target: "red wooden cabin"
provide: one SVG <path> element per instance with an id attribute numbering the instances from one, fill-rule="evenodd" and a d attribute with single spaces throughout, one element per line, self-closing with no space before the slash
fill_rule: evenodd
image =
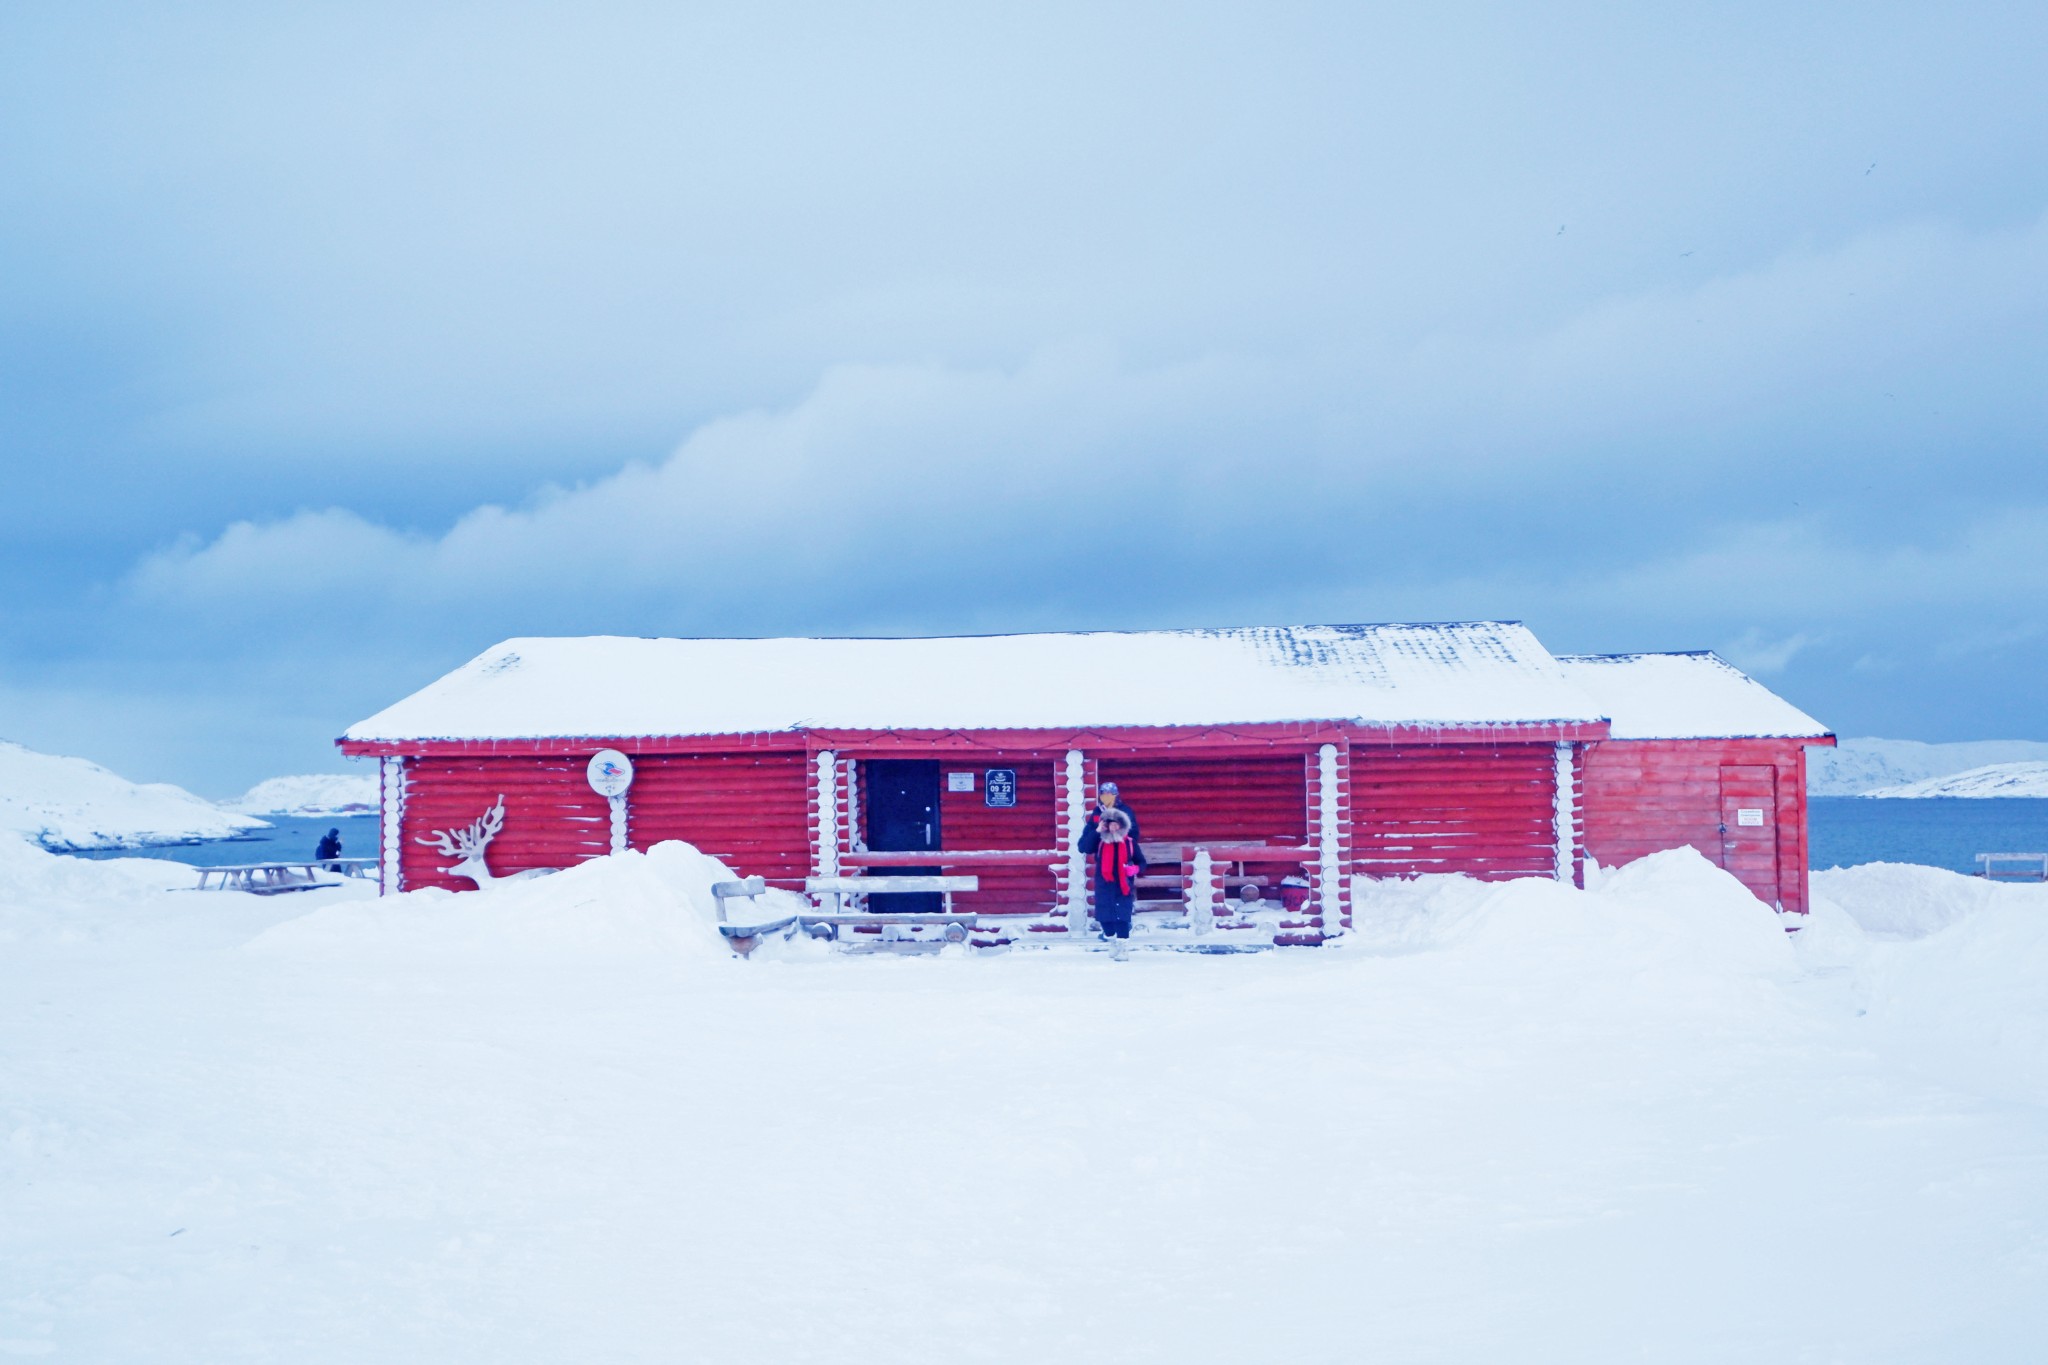
<path id="1" fill-rule="evenodd" d="M 1568 674 L 1610 719 L 1610 737 L 1589 749 L 1584 768 L 1587 853 L 1601 865 L 1617 866 L 1659 850 L 1690 844 L 1734 874 L 1764 902 L 1802 914 L 1808 906 L 1807 748 L 1836 742 L 1825 728 L 1710 652 L 1561 657 Z"/>
<path id="2" fill-rule="evenodd" d="M 1101 782 L 1117 781 L 1156 862 L 1140 910 L 1280 942 L 1318 942 L 1350 924 L 1351 879 L 1439 872 L 1580 879 L 1588 852 L 1609 864 L 1677 843 L 1696 843 L 1788 911 L 1803 904 L 1804 806 L 1802 745 L 1830 740 L 1821 727 L 1710 655 L 1557 659 L 1518 623 L 1486 622 L 875 640 L 518 639 L 507 642 L 347 732 L 342 750 L 382 761 L 384 888 L 464 887 L 425 836 L 470 825 L 503 796 L 503 829 L 488 848 L 489 876 L 566 864 L 679 838 L 779 886 L 879 869 L 974 873 L 981 885 L 958 904 L 981 915 L 978 942 L 995 944 L 1086 925 L 1086 875 L 1071 847 Z M 1748 831 L 1732 841 L 1704 837 L 1725 799 L 1742 802 L 1761 767 L 1770 767 L 1776 883 L 1763 879 Z M 1702 677 L 1711 671 L 1753 737 L 1703 737 Z M 630 756 L 635 776 L 623 796 L 600 796 L 585 776 L 592 755 L 609 748 Z M 1668 678 L 1651 659 L 1687 660 Z"/>

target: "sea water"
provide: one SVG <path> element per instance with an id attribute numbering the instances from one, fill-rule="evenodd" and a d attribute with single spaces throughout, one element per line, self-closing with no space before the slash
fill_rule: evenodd
<path id="1" fill-rule="evenodd" d="M 1879 799 L 1855 797 L 1812 797 L 1809 801 L 1809 867 L 1819 869 L 1881 861 L 1915 863 L 1974 873 L 1979 870 L 1979 853 L 2048 852 L 2048 798 L 1963 798 Z"/>
<path id="2" fill-rule="evenodd" d="M 76 855 L 91 858 L 146 857 L 177 861 L 194 866 L 215 866 L 311 860 L 319 842 L 329 829 L 339 829 L 344 858 L 376 858 L 379 854 L 379 818 L 375 813 L 366 815 L 310 817 L 264 816 L 272 827 L 229 839 L 131 849 L 89 851 Z"/>

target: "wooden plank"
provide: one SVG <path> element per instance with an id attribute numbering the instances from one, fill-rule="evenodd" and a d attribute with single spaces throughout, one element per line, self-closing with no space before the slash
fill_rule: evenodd
<path id="1" fill-rule="evenodd" d="M 979 889 L 979 878 L 974 876 L 941 876 L 881 876 L 813 877 L 805 878 L 805 890 L 812 894 L 886 894 L 940 892 L 972 892 Z"/>

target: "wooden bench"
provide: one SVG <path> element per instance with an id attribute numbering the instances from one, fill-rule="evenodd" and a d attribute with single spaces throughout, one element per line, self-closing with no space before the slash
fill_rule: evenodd
<path id="1" fill-rule="evenodd" d="M 1989 880 L 2004 876 L 2016 879 L 2022 877 L 2032 880 L 2048 881 L 2048 853 L 1979 853 L 1975 859 L 1982 865 L 1979 875 Z M 2039 870 L 2030 869 L 2022 872 L 2000 874 L 1997 867 L 1998 863 L 2023 863 L 2034 863 Z"/>

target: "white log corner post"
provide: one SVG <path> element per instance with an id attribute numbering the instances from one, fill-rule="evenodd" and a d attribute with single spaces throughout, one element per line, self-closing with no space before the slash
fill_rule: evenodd
<path id="1" fill-rule="evenodd" d="M 1198 935 L 1208 934 L 1213 929 L 1218 897 L 1214 861 L 1209 848 L 1197 848 L 1192 857 L 1189 877 L 1188 908 L 1192 932 Z"/>
<path id="2" fill-rule="evenodd" d="M 1318 754 L 1317 833 L 1318 844 L 1317 891 L 1324 939 L 1336 938 L 1344 932 L 1343 917 L 1347 898 L 1344 874 L 1343 821 L 1338 750 L 1334 744 L 1323 744 Z"/>
<path id="3" fill-rule="evenodd" d="M 1089 890 L 1086 858 L 1075 846 L 1085 822 L 1085 763 L 1082 751 L 1068 750 L 1063 759 L 1059 828 L 1062 845 L 1066 851 L 1065 868 L 1060 890 L 1067 931 L 1071 939 L 1078 941 L 1089 932 Z"/>
<path id="4" fill-rule="evenodd" d="M 837 755 L 834 751 L 824 750 L 817 754 L 815 762 L 813 872 L 820 879 L 839 876 L 840 810 Z M 819 896 L 819 904 L 830 913 L 837 913 L 838 896 L 828 894 Z"/>
<path id="5" fill-rule="evenodd" d="M 610 821 L 610 853 L 617 854 L 627 851 L 629 845 L 627 796 L 622 793 L 607 797 Z"/>
<path id="6" fill-rule="evenodd" d="M 385 756 L 380 761 L 380 816 L 381 854 L 379 895 L 395 894 L 403 889 L 401 883 L 402 826 L 405 780 L 404 760 L 397 756 Z"/>
<path id="7" fill-rule="evenodd" d="M 1559 741 L 1555 746 L 1554 806 L 1553 819 L 1554 841 L 1554 875 L 1556 880 L 1568 884 L 1575 882 L 1575 860 L 1577 839 L 1576 818 L 1577 793 L 1573 743 Z"/>

